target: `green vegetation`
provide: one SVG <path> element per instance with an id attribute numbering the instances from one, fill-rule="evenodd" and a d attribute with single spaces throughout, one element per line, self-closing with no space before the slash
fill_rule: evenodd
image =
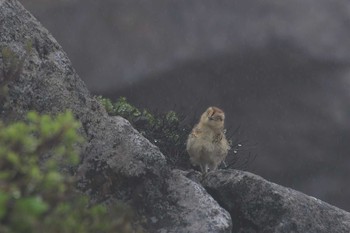
<path id="1" fill-rule="evenodd" d="M 142 134 L 159 148 L 167 158 L 169 165 L 183 169 L 190 169 L 190 163 L 185 148 L 185 144 L 189 133 L 193 126 L 193 122 L 186 122 L 183 116 L 180 116 L 173 111 L 170 111 L 166 113 L 152 113 L 146 110 L 140 110 L 126 101 L 126 97 L 120 97 L 114 104 L 110 99 L 99 96 L 97 98 L 105 108 L 109 115 L 116 116 L 120 116 L 126 119 Z M 224 165 L 223 164 L 222 169 L 233 168 L 245 169 L 255 158 L 257 156 L 252 154 L 248 148 L 247 150 L 248 140 L 242 140 L 241 130 L 238 128 L 234 130 L 229 130 L 227 137 L 230 142 L 232 148 L 229 152 Z"/>
<path id="2" fill-rule="evenodd" d="M 191 129 L 189 125 L 183 124 L 183 118 L 173 111 L 170 111 L 166 113 L 151 113 L 146 110 L 139 110 L 134 106 L 127 102 L 126 98 L 122 97 L 120 98 L 114 103 L 108 99 L 100 96 L 96 98 L 104 105 L 109 115 L 116 116 L 120 116 L 126 119 L 142 134 L 149 140 L 160 148 L 160 149 L 165 155 L 169 155 L 168 160 L 169 164 L 175 166 L 188 166 L 187 156 L 184 156 L 185 148 L 185 143 L 188 133 Z"/>
<path id="3" fill-rule="evenodd" d="M 65 172 L 59 172 L 60 169 L 76 165 L 79 161 L 76 145 L 82 142 L 82 138 L 78 135 L 77 130 L 80 126 L 79 122 L 75 121 L 72 114 L 68 112 L 53 117 L 46 115 L 41 116 L 34 112 L 29 112 L 25 121 L 12 123 L 6 126 L 0 121 L 0 232 L 5 233 L 58 232 L 73 233 L 82 233 L 111 232 L 128 233 L 132 231 L 130 210 L 121 205 L 109 210 L 103 205 L 93 205 L 89 207 L 89 200 L 76 191 L 74 178 Z"/>

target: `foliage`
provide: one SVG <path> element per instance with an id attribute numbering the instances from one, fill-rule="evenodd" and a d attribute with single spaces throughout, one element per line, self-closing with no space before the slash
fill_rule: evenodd
<path id="1" fill-rule="evenodd" d="M 124 233 L 131 232 L 130 213 L 121 204 L 115 209 L 107 210 L 105 206 L 95 205 L 88 207 L 89 203 L 87 198 L 76 192 L 74 178 L 58 171 L 63 165 L 75 165 L 80 161 L 75 145 L 83 140 L 76 131 L 80 126 L 71 113 L 67 112 L 53 117 L 46 115 L 41 116 L 34 112 L 29 112 L 25 121 L 13 123 L 6 126 L 0 122 L 0 232 L 6 233 L 57 232 L 73 233 L 118 232 Z"/>
<path id="2" fill-rule="evenodd" d="M 186 169 L 190 168 L 190 164 L 185 148 L 187 138 L 194 124 L 194 121 L 190 122 L 186 121 L 184 117 L 179 115 L 173 111 L 170 111 L 166 113 L 151 113 L 146 110 L 140 110 L 128 103 L 125 97 L 120 97 L 114 104 L 110 99 L 99 96 L 97 98 L 103 105 L 109 114 L 114 116 L 117 115 L 121 116 L 128 120 L 142 134 L 152 142 L 159 147 L 162 152 L 166 155 L 169 165 L 179 168 Z M 243 136 L 241 130 L 238 128 L 234 130 L 229 130 L 227 137 L 230 142 L 232 150 L 231 148 L 225 162 L 222 167 L 223 169 L 232 168 L 237 168 L 244 169 L 255 159 L 256 155 L 253 155 L 250 151 L 253 146 L 248 146 L 248 140 L 242 140 Z"/>
<path id="3" fill-rule="evenodd" d="M 172 155 L 167 158 L 170 165 L 183 166 L 188 166 L 188 161 L 183 160 L 188 158 L 184 156 L 185 148 L 185 144 L 188 134 L 191 129 L 189 125 L 183 123 L 183 117 L 178 115 L 173 110 L 166 113 L 152 113 L 146 110 L 140 110 L 128 103 L 125 97 L 121 97 L 114 103 L 109 99 L 99 96 L 97 98 L 104 106 L 109 114 L 113 116 L 118 115 L 126 119 L 142 134 L 153 143 L 158 146 L 165 155 Z"/>

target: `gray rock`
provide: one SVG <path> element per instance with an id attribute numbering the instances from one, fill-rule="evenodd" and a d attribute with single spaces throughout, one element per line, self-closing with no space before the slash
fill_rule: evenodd
<path id="1" fill-rule="evenodd" d="M 77 171 L 80 189 L 91 196 L 93 201 L 113 204 L 115 200 L 126 202 L 136 210 L 137 217 L 146 217 L 145 229 L 151 232 L 197 232 L 197 226 L 207 232 L 230 232 L 231 222 L 229 214 L 216 203 L 202 187 L 176 172 L 171 173 L 164 156 L 157 147 L 152 144 L 134 129 L 127 120 L 120 117 L 109 117 L 102 106 L 90 95 L 84 84 L 74 70 L 71 63 L 62 48 L 41 24 L 15 0 L 0 0 L 0 47 L 12 49 L 19 58 L 26 57 L 22 71 L 18 77 L 9 84 L 9 90 L 5 103 L 1 108 L 0 116 L 2 120 L 7 121 L 22 119 L 26 112 L 30 110 L 35 110 L 41 113 L 49 113 L 53 114 L 70 109 L 82 124 L 81 134 L 86 138 L 86 142 L 80 145 L 82 161 Z M 27 52 L 26 46 L 29 40 L 32 44 L 31 52 Z M 1 57 L 0 64 L 4 64 Z"/>
<path id="2" fill-rule="evenodd" d="M 168 182 L 169 199 L 176 203 L 176 209 L 172 209 L 166 214 L 170 215 L 166 218 L 174 220 L 174 226 L 180 226 L 180 228 L 174 228 L 167 232 L 171 232 L 175 233 L 182 232 L 231 232 L 231 218 L 228 212 L 227 212 L 217 205 L 217 203 L 211 196 L 207 195 L 205 189 L 199 184 L 185 177 L 183 172 L 179 170 L 174 170 Z M 182 209 L 183 216 L 178 216 L 178 208 Z M 203 224 L 202 219 L 207 219 L 207 222 Z M 197 213 L 194 216 L 193 212 Z"/>
<path id="3" fill-rule="evenodd" d="M 350 213 L 344 211 L 317 199 L 291 189 L 283 187 L 267 181 L 260 177 L 250 173 L 234 170 L 210 172 L 203 181 L 203 185 L 207 190 L 224 208 L 230 212 L 233 222 L 233 232 L 246 233 L 292 233 L 346 233 L 350 232 Z"/>

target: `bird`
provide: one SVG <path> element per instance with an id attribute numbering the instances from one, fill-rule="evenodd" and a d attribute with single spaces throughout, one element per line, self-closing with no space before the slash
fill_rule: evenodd
<path id="1" fill-rule="evenodd" d="M 199 166 L 201 170 L 202 174 L 206 174 L 208 170 L 212 171 L 217 170 L 218 166 L 224 161 L 230 149 L 230 145 L 226 138 L 225 133 L 224 125 L 225 115 L 224 111 L 217 107 L 211 106 L 202 114 L 198 123 L 194 127 L 188 137 L 186 144 L 186 149 L 189 155 L 191 163 L 195 166 Z"/>

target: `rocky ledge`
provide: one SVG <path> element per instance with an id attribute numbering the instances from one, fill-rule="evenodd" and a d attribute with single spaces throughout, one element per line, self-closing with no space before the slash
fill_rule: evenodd
<path id="1" fill-rule="evenodd" d="M 350 215 L 349 213 L 315 198 L 289 188 L 284 187 L 268 181 L 256 175 L 246 172 L 232 170 L 227 171 L 220 171 L 210 174 L 203 180 L 202 184 L 218 203 L 230 213 L 233 223 L 233 232 L 277 232 L 319 233 L 322 232 L 350 232 Z"/>

